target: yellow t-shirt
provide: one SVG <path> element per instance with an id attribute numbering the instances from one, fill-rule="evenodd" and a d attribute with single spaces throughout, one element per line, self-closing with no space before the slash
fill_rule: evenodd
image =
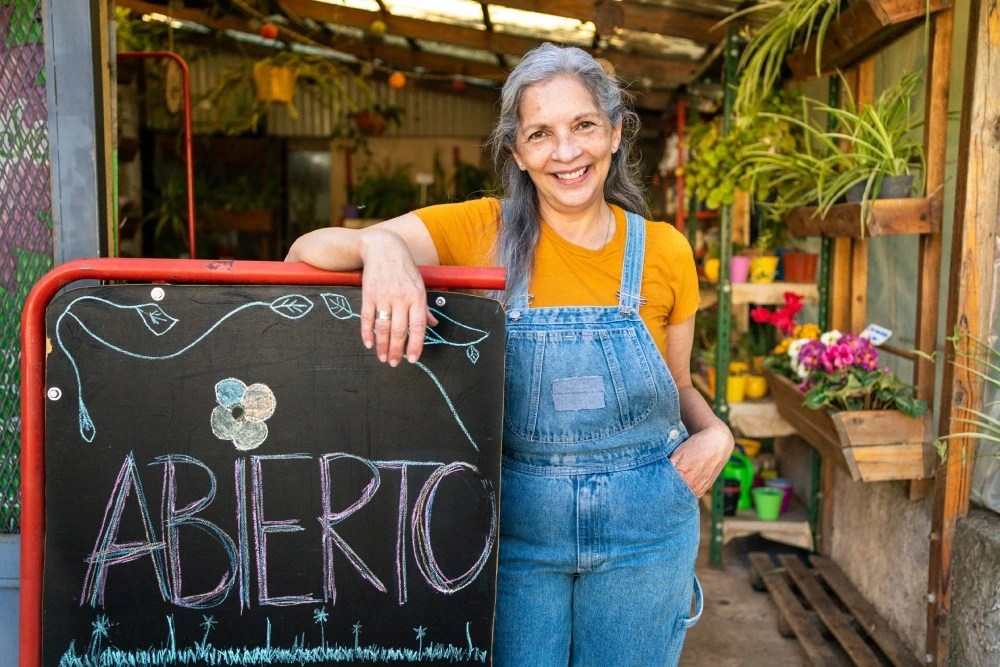
<path id="1" fill-rule="evenodd" d="M 571 244 L 543 222 L 535 254 L 529 291 L 533 296 L 530 307 L 579 306 L 615 306 L 618 302 L 626 235 L 625 213 L 620 207 L 612 206 L 616 219 L 616 232 L 603 249 L 592 250 Z M 692 250 L 686 239 L 670 224 L 646 221 L 646 238 L 641 293 L 647 300 L 638 311 L 661 353 L 665 355 L 668 325 L 684 322 L 697 311 L 700 298 Z M 496 198 L 484 198 L 467 202 L 432 206 L 415 211 L 429 230 L 441 265 L 477 266 L 495 266 L 492 252 L 497 232 L 497 223 L 500 204 Z"/>

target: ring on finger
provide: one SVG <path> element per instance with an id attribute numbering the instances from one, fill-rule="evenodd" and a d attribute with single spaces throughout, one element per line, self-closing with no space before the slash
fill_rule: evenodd
<path id="1" fill-rule="evenodd" d="M 387 310 L 377 310 L 375 320 L 391 320 L 391 311 Z"/>

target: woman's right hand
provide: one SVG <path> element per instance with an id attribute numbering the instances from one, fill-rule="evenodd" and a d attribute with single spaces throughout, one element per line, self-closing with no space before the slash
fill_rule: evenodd
<path id="1" fill-rule="evenodd" d="M 404 354 L 410 362 L 417 362 L 422 351 L 426 327 L 439 323 L 428 309 L 424 284 L 417 265 L 438 265 L 437 251 L 427 229 L 418 216 L 409 213 L 362 230 L 332 227 L 316 230 L 302 236 L 292 244 L 285 261 L 302 262 L 323 269 L 337 271 L 363 269 L 362 282 L 361 338 L 367 349 L 374 348 L 380 361 L 397 366 Z"/>
<path id="2" fill-rule="evenodd" d="M 393 231 L 376 227 L 366 231 L 361 251 L 363 266 L 362 285 L 361 332 L 362 341 L 366 348 L 374 347 L 379 360 L 395 367 L 404 355 L 412 363 L 418 360 L 422 351 L 426 326 L 436 326 L 438 321 L 429 310 L 424 283 L 410 248 L 400 235 Z"/>

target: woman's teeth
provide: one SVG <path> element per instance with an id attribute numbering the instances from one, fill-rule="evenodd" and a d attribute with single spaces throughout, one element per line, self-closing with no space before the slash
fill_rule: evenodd
<path id="1" fill-rule="evenodd" d="M 557 178 L 561 180 L 571 180 L 577 178 L 581 176 L 585 173 L 587 168 L 583 167 L 573 172 L 556 174 Z"/>

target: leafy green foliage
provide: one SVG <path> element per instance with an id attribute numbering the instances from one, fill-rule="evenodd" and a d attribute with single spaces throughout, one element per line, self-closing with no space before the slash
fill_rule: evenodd
<path id="1" fill-rule="evenodd" d="M 857 410 L 881 410 L 896 409 L 913 418 L 922 416 L 927 410 L 926 402 L 915 398 L 914 387 L 882 369 L 868 371 L 851 365 L 832 373 L 821 371 L 814 371 L 809 378 L 815 383 L 805 394 L 804 405 L 810 409 Z"/>
<path id="2" fill-rule="evenodd" d="M 767 97 L 751 110 L 733 115 L 729 131 L 724 135 L 720 132 L 719 119 L 693 126 L 689 137 L 690 159 L 685 168 L 685 181 L 707 208 L 713 210 L 732 203 L 736 188 L 749 191 L 758 202 L 774 199 L 782 185 L 781 175 L 774 172 L 755 171 L 755 165 L 747 158 L 756 152 L 790 154 L 804 149 L 805 133 L 793 116 L 801 106 L 798 92 L 781 91 Z"/>
<path id="3" fill-rule="evenodd" d="M 351 201 L 361 209 L 363 217 L 388 219 L 401 215 L 415 208 L 418 202 L 419 191 L 410 174 L 410 165 L 396 165 L 371 163 L 361 174 L 357 182 L 351 190 Z"/>

